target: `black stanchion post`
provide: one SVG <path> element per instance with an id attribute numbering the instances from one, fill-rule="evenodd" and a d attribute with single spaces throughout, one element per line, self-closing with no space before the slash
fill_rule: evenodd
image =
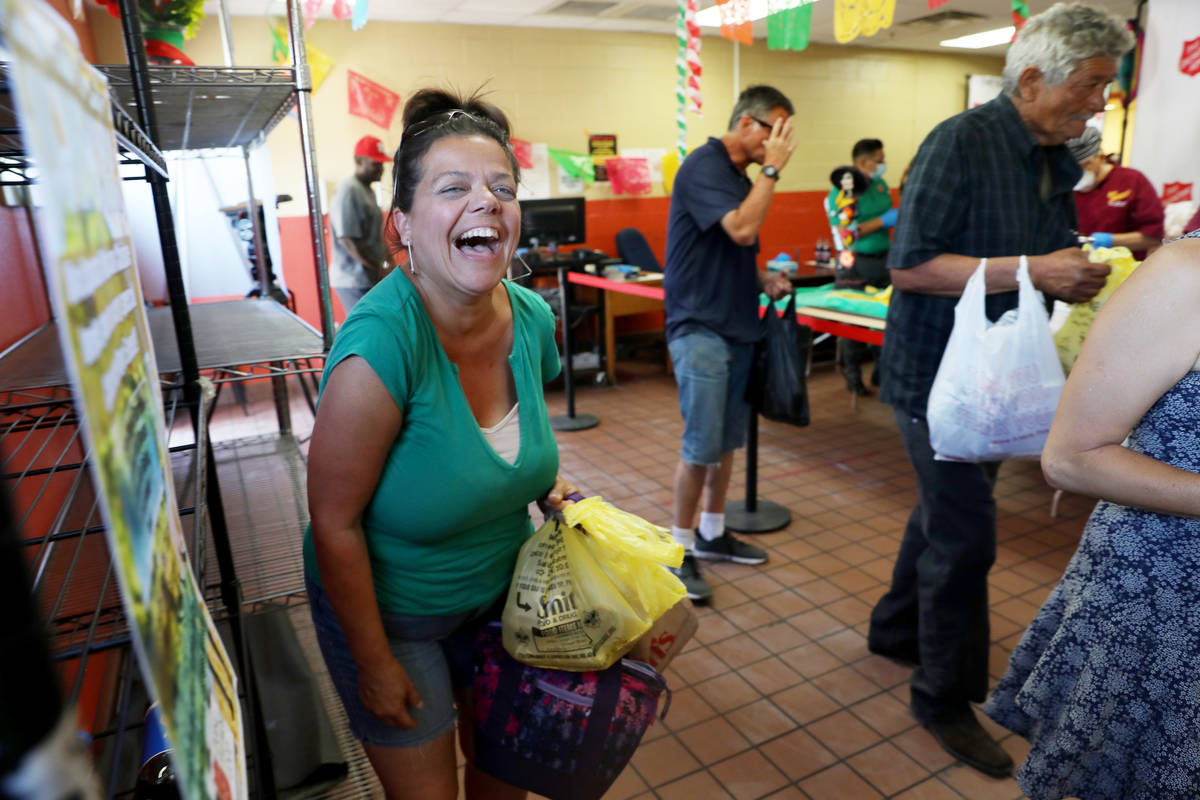
<path id="1" fill-rule="evenodd" d="M 588 414 L 575 415 L 572 361 L 572 338 L 570 318 L 569 292 L 567 267 L 560 264 L 557 269 L 559 285 L 560 313 L 564 354 L 562 360 L 563 378 L 568 412 L 564 415 L 554 415 L 550 417 L 550 426 L 554 431 L 574 431 L 592 428 L 598 424 L 598 417 Z"/>
<path id="2" fill-rule="evenodd" d="M 746 534 L 765 533 L 781 529 L 790 523 L 790 512 L 787 508 L 767 500 L 761 500 L 757 498 L 758 413 L 752 410 L 748 426 L 746 455 L 747 460 L 746 477 L 746 500 L 727 502 L 725 510 L 725 525 L 730 530 Z"/>

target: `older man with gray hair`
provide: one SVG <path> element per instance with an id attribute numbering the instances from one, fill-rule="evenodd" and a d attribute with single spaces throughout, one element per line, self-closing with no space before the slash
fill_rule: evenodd
<path id="1" fill-rule="evenodd" d="M 1003 93 L 992 101 L 942 122 L 925 138 L 913 162 L 888 261 L 894 286 L 881 365 L 883 401 L 891 404 L 916 477 L 918 498 L 903 535 L 890 588 L 872 611 L 868 641 L 870 651 L 913 665 L 910 710 L 950 754 L 988 775 L 1010 775 L 1013 760 L 980 725 L 970 704 L 984 701 L 988 687 L 989 645 L 988 573 L 996 555 L 994 483 L 1000 463 L 963 463 L 934 460 L 926 419 L 927 398 L 953 325 L 955 304 L 982 258 L 987 258 L 987 313 L 992 320 L 1016 306 L 1019 258 L 1026 255 L 1033 284 L 1049 296 L 1075 303 L 1091 299 L 1103 287 L 1109 267 L 1091 263 L 1076 245 L 1073 189 L 1082 172 L 1064 143 L 1083 132 L 1085 121 L 1105 107 L 1104 88 L 1116 77 L 1118 60 L 1134 43 L 1121 18 L 1081 3 L 1060 3 L 1029 20 L 1007 53 Z"/>

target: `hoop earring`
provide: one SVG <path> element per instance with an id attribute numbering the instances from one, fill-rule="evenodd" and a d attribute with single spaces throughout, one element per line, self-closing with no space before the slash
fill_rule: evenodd
<path id="1" fill-rule="evenodd" d="M 521 275 L 513 277 L 511 274 L 511 261 L 510 259 L 509 280 L 514 281 L 520 280 L 532 274 L 533 270 L 528 265 L 520 254 L 516 254 L 516 258 L 525 267 L 526 272 Z"/>
<path id="2" fill-rule="evenodd" d="M 405 245 L 408 251 L 409 257 L 410 275 L 415 276 L 416 275 L 415 262 L 412 251 L 411 244 L 412 243 L 406 242 Z"/>

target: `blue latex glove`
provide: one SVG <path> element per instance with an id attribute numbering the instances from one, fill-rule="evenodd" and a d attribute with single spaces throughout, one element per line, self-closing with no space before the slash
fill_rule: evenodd
<path id="1" fill-rule="evenodd" d="M 884 228 L 892 228 L 896 223 L 898 212 L 898 208 L 892 207 L 880 216 Z"/>
<path id="2" fill-rule="evenodd" d="M 1102 248 L 1109 248 L 1113 246 L 1114 240 L 1113 234 L 1104 232 L 1099 232 L 1091 234 L 1092 243 L 1095 247 Z"/>

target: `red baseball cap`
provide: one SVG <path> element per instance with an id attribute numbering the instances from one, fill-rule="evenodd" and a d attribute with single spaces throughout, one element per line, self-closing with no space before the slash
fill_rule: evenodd
<path id="1" fill-rule="evenodd" d="M 388 163 L 392 161 L 392 157 L 386 152 L 380 139 L 374 136 L 367 135 L 363 137 L 356 143 L 354 151 L 355 156 L 361 156 L 370 158 L 378 162 L 384 163 Z"/>

